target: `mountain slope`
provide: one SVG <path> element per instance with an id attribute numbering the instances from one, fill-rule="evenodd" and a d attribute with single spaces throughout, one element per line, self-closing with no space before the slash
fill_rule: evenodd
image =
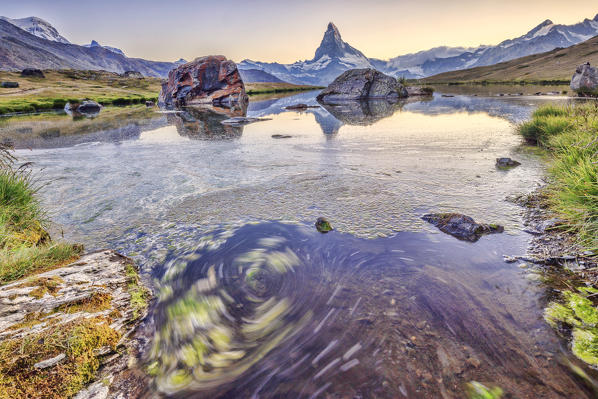
<path id="1" fill-rule="evenodd" d="M 582 63 L 589 62 L 594 65 L 598 65 L 598 36 L 582 43 L 562 49 L 557 49 L 543 53 L 528 56 L 493 65 L 443 73 L 422 80 L 427 83 L 479 81 L 511 81 L 570 80 L 576 68 Z"/>
<path id="2" fill-rule="evenodd" d="M 558 25 L 549 20 L 544 21 L 526 34 L 516 38 L 506 40 L 495 46 L 485 46 L 450 57 L 441 57 L 426 61 L 422 64 L 414 67 L 408 66 L 407 69 L 420 77 L 430 76 L 449 71 L 465 69 L 480 66 L 487 66 L 534 54 L 538 54 L 558 48 L 565 48 L 582 42 L 598 34 L 598 14 L 592 20 L 588 19 L 573 25 Z"/>
<path id="3" fill-rule="evenodd" d="M 305 61 L 298 61 L 292 64 L 267 63 L 245 60 L 238 64 L 239 69 L 243 70 L 252 69 L 259 69 L 275 76 L 284 81 L 297 84 L 326 85 L 333 81 L 336 77 L 348 69 L 359 68 L 375 68 L 369 59 L 361 52 L 343 41 L 338 28 L 331 22 L 328 26 L 320 45 L 317 49 L 313 59 Z"/>
<path id="4" fill-rule="evenodd" d="M 138 71 L 146 76 L 165 77 L 176 64 L 169 62 L 161 62 L 132 58 L 128 58 L 121 54 L 116 53 L 100 46 L 88 48 L 72 44 L 47 40 L 33 35 L 4 20 L 0 20 L 0 70 L 19 70 L 29 67 L 44 69 L 69 69 L 92 70 L 104 70 L 119 73 L 131 70 Z"/>
<path id="5" fill-rule="evenodd" d="M 239 69 L 259 69 L 286 81 L 298 84 L 314 84 L 325 85 L 346 70 L 354 68 L 375 68 L 394 77 L 421 78 L 449 71 L 461 70 L 473 67 L 491 65 L 529 55 L 541 53 L 561 47 L 565 48 L 582 42 L 598 34 L 598 14 L 592 20 L 588 19 L 573 25 L 558 25 L 549 20 L 543 22 L 522 36 L 504 41 L 494 46 L 483 46 L 472 48 L 442 46 L 393 58 L 389 60 L 369 59 L 361 52 L 342 40 L 340 33 L 334 24 L 330 23 L 322 41 L 312 60 L 297 62 L 293 64 L 265 63 L 249 60 L 245 60 L 239 64 Z"/>
<path id="6" fill-rule="evenodd" d="M 83 46 L 88 48 L 95 47 L 101 47 L 118 54 L 125 56 L 124 52 L 121 50 L 117 48 L 108 46 L 103 46 L 99 44 L 96 40 L 92 40 L 90 44 L 83 45 Z"/>
<path id="7" fill-rule="evenodd" d="M 284 81 L 268 73 L 261 70 L 255 69 L 249 69 L 243 70 L 239 70 L 242 79 L 244 83 L 250 83 L 263 82 L 276 83 L 274 82 L 280 83 Z"/>
<path id="8" fill-rule="evenodd" d="M 67 39 L 60 35 L 56 29 L 48 22 L 38 17 L 30 17 L 18 19 L 11 19 L 0 15 L 0 20 L 6 21 L 24 30 L 33 35 L 43 39 L 64 43 L 70 43 Z"/>

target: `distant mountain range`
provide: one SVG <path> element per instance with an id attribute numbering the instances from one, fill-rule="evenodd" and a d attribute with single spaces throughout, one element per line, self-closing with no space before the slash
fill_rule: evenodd
<path id="1" fill-rule="evenodd" d="M 584 42 L 565 48 L 554 49 L 548 52 L 527 56 L 496 64 L 455 71 L 446 72 L 423 79 L 423 82 L 430 83 L 463 82 L 472 81 L 531 81 L 554 80 L 569 81 L 575 70 L 581 63 L 589 62 L 593 65 L 598 65 L 598 35 Z"/>
<path id="2" fill-rule="evenodd" d="M 548 19 L 524 35 L 517 38 L 506 40 L 494 46 L 482 46 L 474 48 L 452 47 L 438 47 L 417 53 L 404 55 L 387 60 L 369 59 L 361 52 L 342 40 L 339 30 L 333 23 L 329 24 L 323 39 L 312 60 L 298 62 L 291 64 L 267 63 L 249 60 L 245 60 L 239 63 L 239 68 L 262 70 L 290 83 L 324 85 L 330 83 L 334 78 L 347 69 L 373 67 L 395 77 L 422 78 L 449 71 L 461 70 L 473 67 L 491 65 L 529 55 L 541 53 L 558 48 L 565 48 L 580 43 L 598 35 L 598 14 L 592 20 L 588 19 L 573 25 L 557 25 Z"/>
<path id="3" fill-rule="evenodd" d="M 187 61 L 181 60 L 174 62 L 147 61 L 143 59 L 126 57 L 122 51 L 113 47 L 101 46 L 95 41 L 88 45 L 82 46 L 70 43 L 67 39 L 60 35 L 55 28 L 47 22 L 37 17 L 32 17 L 20 19 L 11 19 L 4 17 L 0 17 L 0 70 L 21 70 L 28 67 L 44 69 L 62 69 L 103 70 L 120 73 L 127 71 L 138 71 L 146 76 L 159 77 L 166 77 L 171 69 Z"/>
<path id="4" fill-rule="evenodd" d="M 339 30 L 333 23 L 329 23 L 323 38 L 312 59 L 288 64 L 259 62 L 247 59 L 237 64 L 245 82 L 287 82 L 297 84 L 326 85 L 346 70 L 356 68 L 374 68 L 396 77 L 423 78 L 441 73 L 497 64 L 518 58 L 576 45 L 598 35 L 598 14 L 592 20 L 588 19 L 573 25 L 559 25 L 547 20 L 522 36 L 504 41 L 496 45 L 471 48 L 457 47 L 438 47 L 385 60 L 369 58 L 343 40 Z M 62 69 L 66 68 L 96 70 L 100 69 L 120 73 L 130 70 L 136 70 L 146 76 L 165 77 L 172 68 L 186 62 L 182 59 L 175 62 L 160 62 L 128 57 L 119 48 L 100 45 L 97 41 L 81 46 L 71 43 L 49 23 L 37 17 L 14 19 L 0 16 L 0 70 L 18 70 L 28 67 L 47 69 Z"/>

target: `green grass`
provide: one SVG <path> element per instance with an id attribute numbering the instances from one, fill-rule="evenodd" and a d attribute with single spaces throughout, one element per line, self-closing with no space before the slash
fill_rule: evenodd
<path id="1" fill-rule="evenodd" d="M 37 186 L 30 172 L 26 166 L 16 167 L 10 153 L 3 146 L 5 152 L 0 151 L 1 163 L 5 167 L 0 168 L 0 284 L 4 284 L 28 275 L 37 271 L 46 270 L 76 258 L 82 250 L 81 246 L 62 243 L 53 243 L 45 228 L 48 222 L 37 197 Z"/>
<path id="2" fill-rule="evenodd" d="M 552 209 L 566 221 L 570 231 L 574 232 L 582 246 L 590 250 L 598 250 L 598 103 L 592 101 L 574 106 L 559 106 L 549 105 L 539 108 L 533 115 L 531 120 L 520 125 L 519 132 L 527 140 L 547 149 L 553 158 L 549 172 L 552 178 L 552 183 L 548 189 L 549 199 Z"/>

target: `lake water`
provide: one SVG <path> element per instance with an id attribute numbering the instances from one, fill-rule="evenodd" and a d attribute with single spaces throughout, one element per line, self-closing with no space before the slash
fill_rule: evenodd
<path id="1" fill-rule="evenodd" d="M 197 110 L 164 114 L 140 107 L 105 110 L 94 120 L 47 115 L 0 119 L 0 139 L 14 144 L 21 161 L 30 161 L 43 187 L 40 192 L 54 224 L 53 235 L 84 243 L 87 249 L 114 248 L 134 258 L 158 295 L 146 325 L 149 342 L 140 363 L 149 369 L 146 396 L 217 398 L 462 398 L 470 380 L 500 387 L 512 398 L 591 398 L 597 393 L 571 370 L 578 365 L 594 379 L 597 374 L 572 357 L 566 344 L 543 321 L 542 310 L 552 293 L 532 270 L 503 262 L 503 255 L 524 254 L 530 237 L 522 229 L 522 209 L 506 198 L 531 192 L 542 182 L 545 167 L 535 152 L 523 146 L 514 126 L 545 101 L 569 101 L 563 97 L 457 95 L 395 104 L 374 102 L 312 108 L 300 113 L 283 109 L 299 102 L 317 106 L 314 92 L 251 101 L 246 115 L 269 119 L 238 128 L 219 123 L 228 116 Z M 464 212 L 478 221 L 505 225 L 505 232 L 470 243 L 445 235 L 420 219 L 427 212 Z M 522 165 L 507 172 L 494 168 L 496 157 L 516 158 Z M 336 228 L 328 234 L 318 234 L 313 224 L 322 215 Z"/>

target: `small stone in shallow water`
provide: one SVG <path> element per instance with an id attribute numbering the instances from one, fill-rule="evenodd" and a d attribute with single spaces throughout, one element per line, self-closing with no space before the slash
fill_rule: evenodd
<path id="1" fill-rule="evenodd" d="M 502 158 L 497 158 L 496 160 L 496 164 L 497 168 L 502 169 L 508 169 L 516 167 L 522 164 L 519 164 L 521 163 L 510 158 L 504 157 Z"/>
<path id="2" fill-rule="evenodd" d="M 291 135 L 279 134 L 273 134 L 271 137 L 275 139 L 281 139 L 292 138 L 292 136 Z"/>
<path id="3" fill-rule="evenodd" d="M 334 229 L 332 227 L 328 220 L 322 217 L 321 217 L 319 218 L 318 218 L 315 224 L 316 227 L 318 231 L 322 233 L 326 233 Z"/>
<path id="4" fill-rule="evenodd" d="M 427 214 L 422 217 L 423 220 L 432 224 L 445 233 L 453 236 L 458 239 L 466 241 L 475 242 L 480 239 L 483 235 L 489 234 L 500 233 L 504 232 L 504 227 L 496 224 L 484 224 L 476 223 L 474 219 L 465 215 L 454 213 L 438 213 L 434 214 Z"/>

